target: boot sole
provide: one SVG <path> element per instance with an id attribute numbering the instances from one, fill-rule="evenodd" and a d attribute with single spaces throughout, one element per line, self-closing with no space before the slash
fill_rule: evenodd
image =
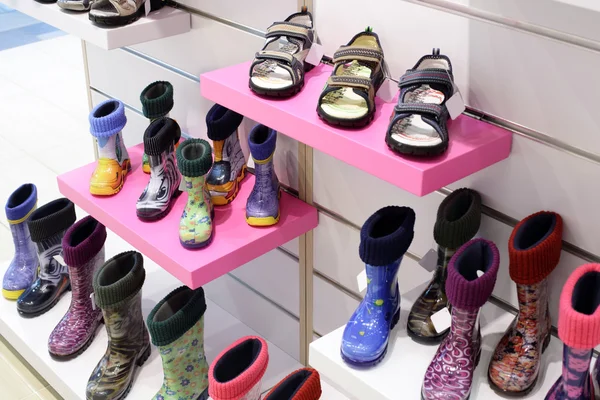
<path id="1" fill-rule="evenodd" d="M 2 293 L 3 297 L 9 300 L 17 300 L 20 296 L 23 292 L 24 294 L 25 289 L 15 291 L 11 291 L 3 289 L 2 288 Z"/>
<path id="2" fill-rule="evenodd" d="M 210 236 L 206 241 L 198 243 L 190 244 L 184 242 L 180 240 L 181 245 L 185 248 L 193 250 L 197 249 L 201 249 L 206 247 L 211 244 L 214 234 L 214 229 Z"/>
<path id="3" fill-rule="evenodd" d="M 65 355 L 61 355 L 48 351 L 51 358 L 57 361 L 68 361 L 77 357 L 83 353 L 91 344 L 95 338 L 98 329 L 104 322 L 103 318 L 101 318 L 93 333 L 83 346 L 79 349 L 73 353 Z"/>
<path id="4" fill-rule="evenodd" d="M 125 160 L 122 166 L 122 170 L 121 179 L 119 185 L 115 188 L 109 186 L 103 185 L 94 185 L 90 184 L 90 192 L 92 195 L 103 196 L 111 196 L 116 194 L 120 192 L 124 185 L 125 180 L 126 176 L 131 170 L 131 165 L 130 160 Z"/>
<path id="5" fill-rule="evenodd" d="M 245 164 L 242 168 L 241 172 L 234 182 L 234 189 L 233 193 L 229 196 L 211 196 L 211 200 L 214 206 L 221 206 L 226 205 L 232 202 L 236 198 L 240 188 L 241 182 L 245 176 L 246 167 Z M 225 190 L 219 190 L 222 188 L 217 186 L 213 187 L 208 186 L 209 191 L 221 191 L 225 192 Z"/>
<path id="6" fill-rule="evenodd" d="M 143 221 L 150 222 L 159 220 L 165 217 L 170 211 L 177 198 L 181 195 L 182 191 L 177 189 L 173 194 L 165 210 L 157 214 L 151 215 L 153 214 L 144 215 L 144 212 L 140 213 L 140 210 L 137 210 L 136 213 L 139 219 Z"/>
<path id="7" fill-rule="evenodd" d="M 25 318 L 33 318 L 44 314 L 55 306 L 66 292 L 71 290 L 70 282 L 69 282 L 66 287 L 56 298 L 49 306 L 41 310 L 31 313 L 24 312 L 20 310 L 17 308 L 19 315 Z"/>

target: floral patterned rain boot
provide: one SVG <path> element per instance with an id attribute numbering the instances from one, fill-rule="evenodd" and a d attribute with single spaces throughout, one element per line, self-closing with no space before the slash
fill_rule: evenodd
<path id="1" fill-rule="evenodd" d="M 390 332 L 398 322 L 400 313 L 400 297 L 398 286 L 397 275 L 402 258 L 412 242 L 414 234 L 415 212 L 407 207 L 388 206 L 377 211 L 366 221 L 361 230 L 360 256 L 365 265 L 367 277 L 367 291 L 365 297 L 351 317 L 344 330 L 341 346 L 341 358 L 348 364 L 365 367 L 375 365 L 383 359 L 387 351 Z"/>
<path id="2" fill-rule="evenodd" d="M 90 181 L 90 194 L 104 196 L 113 195 L 119 192 L 123 187 L 127 173 L 132 170 L 128 153 L 123 143 L 122 131 L 126 124 L 127 120 L 125 115 L 123 103 L 117 100 L 106 100 L 95 107 L 89 115 L 90 131 L 97 141 L 99 158 L 97 164 Z"/>
<path id="3" fill-rule="evenodd" d="M 188 195 L 188 200 L 180 220 L 179 235 L 182 246 L 188 248 L 203 248 L 210 244 L 213 237 L 213 225 L 212 221 L 213 209 L 210 195 L 206 186 L 205 177 L 209 172 L 213 163 L 211 148 L 207 141 L 200 139 L 186 139 L 177 150 L 177 163 L 185 184 Z"/>
<path id="4" fill-rule="evenodd" d="M 62 256 L 68 267 L 72 292 L 71 303 L 67 312 L 52 332 L 48 341 L 48 349 L 51 357 L 57 360 L 66 360 L 76 357 L 85 351 L 93 341 L 97 330 L 102 320 L 102 314 L 100 309 L 94 307 L 90 296 L 93 291 L 92 285 L 93 275 L 98 268 L 104 264 L 105 260 L 104 246 L 106 238 L 106 228 L 92 217 L 88 216 L 79 221 L 68 229 L 62 241 Z"/>
<path id="5" fill-rule="evenodd" d="M 558 336 L 564 342 L 562 376 L 557 380 L 546 396 L 545 400 L 593 400 L 598 395 L 599 369 L 597 361 L 592 376 L 589 371 L 594 348 L 600 345 L 600 315 L 598 311 L 600 304 L 600 264 L 585 264 L 573 271 L 567 280 L 562 290 L 559 307 Z"/>
<path id="6" fill-rule="evenodd" d="M 156 305 L 147 318 L 147 323 L 153 344 L 157 347 L 162 359 L 164 376 L 163 385 L 152 400 L 206 400 L 208 396 L 208 365 L 204 351 L 204 314 L 206 310 L 206 305 L 203 288 L 192 290 L 183 286 L 174 290 Z"/>
<path id="7" fill-rule="evenodd" d="M 431 316 L 444 308 L 448 306 L 445 285 L 447 274 L 447 265 L 457 249 L 474 237 L 479 228 L 481 219 L 481 199 L 478 192 L 464 188 L 456 190 L 444 199 L 438 209 L 437 218 L 434 228 L 434 238 L 438 246 L 437 252 L 438 256 L 437 266 L 432 280 L 412 306 L 408 319 L 407 332 L 415 341 L 429 343 L 439 343 L 448 332 L 449 328 L 441 332 L 437 332 L 431 320 Z"/>
<path id="8" fill-rule="evenodd" d="M 37 187 L 33 184 L 29 183 L 21 186 L 10 195 L 5 207 L 5 211 L 12 235 L 15 249 L 15 254 L 5 273 L 3 278 L 2 293 L 5 298 L 11 300 L 17 300 L 24 291 L 31 286 L 36 277 L 38 266 L 38 260 L 35 245 L 32 241 L 28 227 L 27 222 L 37 206 Z"/>
<path id="9" fill-rule="evenodd" d="M 503 394 L 524 396 L 534 388 L 538 377 L 542 354 L 549 344 L 551 335 L 551 322 L 548 307 L 548 277 L 559 262 L 562 246 L 562 234 L 563 224 L 560 215 L 550 212 L 539 212 L 524 219 L 515 227 L 509 240 L 510 276 L 516 284 L 519 302 L 519 313 L 513 321 L 498 344 L 490 362 L 488 373 L 488 379 L 493 389 Z"/>
<path id="10" fill-rule="evenodd" d="M 150 84 L 144 89 L 140 95 L 140 99 L 142 106 L 142 111 L 145 117 L 148 118 L 150 123 L 159 118 L 168 116 L 174 105 L 173 96 L 173 86 L 168 81 L 157 81 Z M 150 174 L 151 170 L 148 156 L 144 152 L 142 162 L 142 169 L 144 173 Z M 178 146 L 176 142 L 174 146 Z"/>
<path id="11" fill-rule="evenodd" d="M 206 117 L 207 129 L 207 136 L 213 141 L 214 153 L 214 165 L 207 179 L 208 188 L 212 197 L 213 204 L 218 205 L 223 205 L 228 204 L 235 199 L 239 190 L 240 183 L 244 177 L 246 166 L 246 160 L 241 148 L 239 137 L 237 130 L 243 119 L 243 116 L 216 103 L 209 111 Z"/>
<path id="12" fill-rule="evenodd" d="M 451 312 L 451 326 L 450 333 L 444 338 L 426 372 L 421 392 L 422 400 L 448 399 L 457 400 L 466 400 L 470 397 L 474 371 L 479 361 L 481 350 L 481 338 L 479 322 L 479 311 L 491 295 L 495 284 L 499 265 L 499 255 L 498 250 L 492 242 L 482 239 L 474 239 L 462 246 L 453 256 L 448 267 L 448 275 L 446 285 L 447 298 L 452 307 Z"/>
<path id="13" fill-rule="evenodd" d="M 263 400 L 316 400 L 320 399 L 322 393 L 319 374 L 315 369 L 309 368 L 302 368 L 290 374 L 269 391 L 269 392 Z"/>
<path id="14" fill-rule="evenodd" d="M 262 378 L 267 368 L 269 359 L 267 343 L 264 339 L 254 336 L 248 336 L 239 339 L 220 353 L 210 366 L 209 371 L 209 395 L 212 400 L 259 400 L 262 392 Z"/>

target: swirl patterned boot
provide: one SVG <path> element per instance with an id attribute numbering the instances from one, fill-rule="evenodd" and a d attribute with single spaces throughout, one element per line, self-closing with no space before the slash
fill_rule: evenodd
<path id="1" fill-rule="evenodd" d="M 132 170 L 128 153 L 123 143 L 122 131 L 127 122 L 123 103 L 117 100 L 106 100 L 95 107 L 89 115 L 90 129 L 91 134 L 96 138 L 98 149 L 99 159 L 90 181 L 90 194 L 104 196 L 113 195 L 119 192 L 123 187 L 127 173 Z"/>
<path id="2" fill-rule="evenodd" d="M 10 195 L 5 207 L 5 211 L 12 235 L 15 251 L 14 256 L 5 273 L 3 278 L 2 293 L 5 298 L 11 300 L 17 300 L 26 289 L 30 287 L 36 277 L 38 266 L 38 260 L 35 246 L 31 239 L 27 223 L 31 215 L 35 211 L 37 204 L 37 190 L 35 185 L 29 183 L 21 186 Z"/>
<path id="3" fill-rule="evenodd" d="M 95 305 L 101 309 L 108 336 L 108 344 L 106 352 L 93 371 L 87 383 L 86 394 L 86 400 L 120 400 L 126 397 L 131 388 L 137 368 L 142 366 L 149 357 L 151 349 L 148 331 L 144 323 L 141 304 L 141 291 L 145 276 L 142 254 L 134 251 L 129 251 L 117 255 L 109 260 L 95 273 L 93 282 Z"/>
<path id="4" fill-rule="evenodd" d="M 270 391 L 263 400 L 316 400 L 320 399 L 322 393 L 319 373 L 315 370 L 311 368 L 303 368 L 291 373 L 274 387 Z"/>
<path id="5" fill-rule="evenodd" d="M 430 283 L 412 306 L 408 319 L 407 332 L 415 341 L 429 343 L 439 343 L 448 332 L 450 328 L 438 333 L 431 320 L 431 316 L 444 308 L 448 306 L 445 285 L 447 274 L 447 264 L 457 249 L 473 238 L 479 229 L 481 217 L 481 199 L 478 193 L 470 189 L 463 188 L 454 191 L 442 201 L 437 213 L 437 218 L 434 228 L 434 238 L 438 246 L 437 268 Z"/>
<path id="6" fill-rule="evenodd" d="M 353 314 L 346 326 L 342 337 L 341 352 L 342 359 L 348 364 L 365 367 L 375 365 L 383 359 L 387 351 L 390 332 L 398 322 L 400 313 L 400 298 L 397 275 L 402 258 L 412 242 L 414 234 L 415 212 L 407 207 L 387 206 L 377 211 L 366 221 L 361 230 L 360 257 L 365 264 L 367 279 L 367 291 L 363 300 Z"/>
<path id="7" fill-rule="evenodd" d="M 211 400 L 259 400 L 262 392 L 262 379 L 267 368 L 269 359 L 267 342 L 263 339 L 255 336 L 248 336 L 239 339 L 220 353 L 210 366 L 209 371 L 209 393 Z"/>
<path id="8" fill-rule="evenodd" d="M 52 358 L 59 360 L 67 360 L 75 357 L 84 352 L 94 339 L 97 329 L 103 319 L 100 309 L 94 307 L 91 299 L 93 275 L 98 268 L 104 264 L 105 260 L 104 246 L 106 238 L 106 228 L 92 217 L 88 216 L 79 221 L 67 230 L 62 242 L 62 255 L 68 267 L 72 292 L 71 303 L 67 312 L 52 332 L 48 341 L 48 349 Z"/>
<path id="9" fill-rule="evenodd" d="M 149 182 L 137 201 L 136 208 L 137 215 L 141 220 L 150 221 L 158 220 L 167 215 L 176 199 L 182 192 L 178 189 L 182 178 L 176 165 L 174 143 L 178 142 L 181 136 L 180 126 L 172 118 L 160 118 L 151 123 L 144 134 L 144 145 L 145 153 L 148 154 L 151 168 L 151 174 Z"/>
<path id="10" fill-rule="evenodd" d="M 44 205 L 33 212 L 29 218 L 28 225 L 32 240 L 37 246 L 40 270 L 37 278 L 27 290 L 17 299 L 17 310 L 22 317 L 34 317 L 44 313 L 53 307 L 70 287 L 69 277 L 67 267 L 54 258 L 62 253 L 62 240 L 67 230 L 76 220 L 74 204 L 66 198 L 60 198 Z"/>
<path id="11" fill-rule="evenodd" d="M 140 95 L 140 99 L 142 106 L 142 111 L 145 117 L 148 118 L 150 123 L 159 118 L 168 117 L 174 105 L 173 96 L 173 88 L 170 82 L 163 81 L 157 81 L 150 84 L 144 89 Z M 142 162 L 142 169 L 144 173 L 150 174 L 151 170 L 148 156 L 144 152 Z M 174 143 L 176 147 L 178 143 Z"/>
<path id="12" fill-rule="evenodd" d="M 241 180 L 244 178 L 246 166 L 246 160 L 241 148 L 239 137 L 237 130 L 243 119 L 243 116 L 216 103 L 209 111 L 206 117 L 207 133 L 208 137 L 213 141 L 214 153 L 214 165 L 207 179 L 208 188 L 212 197 L 213 204 L 218 205 L 223 205 L 228 204 L 235 199 L 239 190 Z"/>
<path id="13" fill-rule="evenodd" d="M 206 400 L 208 396 L 208 365 L 204 351 L 204 314 L 206 310 L 206 305 L 203 288 L 192 290 L 183 286 L 174 290 L 155 306 L 148 317 L 147 322 L 153 344 L 158 347 L 162 359 L 164 376 L 163 385 L 152 400 Z"/>
<path id="14" fill-rule="evenodd" d="M 247 200 L 246 211 L 246 220 L 249 225 L 254 226 L 268 226 L 276 224 L 280 219 L 279 199 L 280 193 L 279 182 L 274 169 L 273 160 L 273 156 L 275 151 L 277 135 L 276 131 L 263 125 L 256 125 L 250 133 L 248 140 L 251 154 L 255 164 L 255 183 L 252 191 Z"/>
<path id="15" fill-rule="evenodd" d="M 210 195 L 206 186 L 205 177 L 210 170 L 213 162 L 211 148 L 207 141 L 200 139 L 186 139 L 177 150 L 177 159 L 178 167 L 183 177 L 188 195 L 188 199 L 180 220 L 179 235 L 182 246 L 188 248 L 203 248 L 210 244 L 214 230 L 212 221 L 213 209 Z"/>
<path id="16" fill-rule="evenodd" d="M 499 265 L 499 255 L 498 250 L 492 242 L 482 239 L 474 239 L 462 246 L 453 256 L 448 267 L 448 275 L 446 283 L 446 289 L 448 300 L 452 307 L 451 312 L 451 324 L 450 333 L 444 338 L 426 372 L 421 392 L 422 400 L 446 399 L 461 400 L 466 400 L 470 397 L 474 371 L 479 361 L 481 350 L 481 338 L 479 322 L 479 315 L 480 309 L 486 302 L 491 295 L 495 284 Z"/>
<path id="17" fill-rule="evenodd" d="M 488 379 L 492 388 L 503 394 L 523 396 L 529 393 L 535 386 L 539 373 L 542 354 L 548 346 L 551 336 L 551 322 L 548 307 L 548 278 L 559 262 L 562 246 L 562 234 L 563 224 L 560 215 L 550 212 L 539 212 L 524 219 L 515 227 L 509 240 L 510 274 L 511 278 L 516 284 L 519 303 L 519 313 L 508 328 L 498 344 L 490 362 L 488 373 Z"/>

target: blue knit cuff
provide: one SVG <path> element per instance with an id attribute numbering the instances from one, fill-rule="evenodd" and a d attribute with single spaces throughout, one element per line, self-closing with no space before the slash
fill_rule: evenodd
<path id="1" fill-rule="evenodd" d="M 249 136 L 249 146 L 251 154 L 254 160 L 262 161 L 266 160 L 274 153 L 276 145 L 277 131 L 260 124 L 253 128 Z"/>
<path id="2" fill-rule="evenodd" d="M 34 184 L 28 183 L 21 186 L 10 195 L 6 204 L 5 209 L 6 215 L 9 222 L 23 219 L 36 207 L 37 201 L 37 189 Z"/>
<path id="3" fill-rule="evenodd" d="M 92 111 L 89 116 L 90 127 L 90 131 L 93 136 L 97 138 L 107 138 L 120 132 L 125 127 L 127 120 L 124 110 L 124 104 L 118 100 L 111 99 L 98 104 Z"/>

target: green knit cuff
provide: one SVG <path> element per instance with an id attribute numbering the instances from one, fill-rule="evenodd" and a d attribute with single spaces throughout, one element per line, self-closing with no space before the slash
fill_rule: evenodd
<path id="1" fill-rule="evenodd" d="M 163 81 L 156 81 L 147 86 L 142 92 L 140 96 L 140 100 L 142 104 L 143 115 L 150 119 L 155 119 L 166 115 L 170 112 L 174 105 L 173 96 L 173 88 L 170 82 Z"/>
<path id="2" fill-rule="evenodd" d="M 434 227 L 434 239 L 439 246 L 450 249 L 458 249 L 474 237 L 479 229 L 481 220 L 481 198 L 478 192 L 467 188 L 463 188 L 454 191 L 443 200 L 438 210 L 437 217 Z"/>
<path id="3" fill-rule="evenodd" d="M 176 152 L 178 168 L 183 176 L 188 177 L 197 177 L 205 175 L 210 171 L 213 163 L 212 154 L 212 150 L 208 142 L 202 139 L 187 139 L 179 145 Z"/>
<path id="4" fill-rule="evenodd" d="M 145 271 L 143 265 L 143 257 L 139 252 L 133 251 L 128 251 L 117 255 L 105 262 L 103 266 L 99 268 L 95 274 L 93 282 L 95 304 L 101 308 L 115 307 L 135 296 L 141 289 L 145 279 Z"/>
<path id="5" fill-rule="evenodd" d="M 153 344 L 157 346 L 164 346 L 173 342 L 178 339 L 194 326 L 203 316 L 206 310 L 206 305 L 203 287 L 192 290 L 185 286 L 181 286 L 170 293 L 154 307 L 147 319 L 147 324 Z M 157 314 L 166 302 L 171 309 L 178 309 L 174 313 L 165 320 L 155 321 Z M 182 300 L 175 297 L 184 296 L 184 304 L 179 303 Z"/>

